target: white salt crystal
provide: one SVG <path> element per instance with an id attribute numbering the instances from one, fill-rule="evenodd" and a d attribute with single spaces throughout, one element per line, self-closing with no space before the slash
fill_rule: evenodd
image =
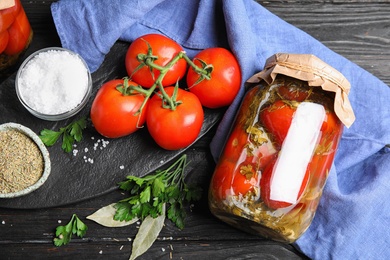
<path id="1" fill-rule="evenodd" d="M 22 71 L 18 80 L 22 98 L 30 107 L 39 112 L 52 115 L 66 112 L 75 108 L 82 100 L 88 88 L 88 71 L 81 59 L 77 56 L 66 51 L 58 50 L 51 50 L 39 53 L 28 62 Z"/>

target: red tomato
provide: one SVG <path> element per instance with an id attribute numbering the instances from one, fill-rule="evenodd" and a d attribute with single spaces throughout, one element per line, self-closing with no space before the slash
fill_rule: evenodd
<path id="1" fill-rule="evenodd" d="M 0 11 L 0 32 L 2 32 L 8 29 L 14 21 L 16 17 L 19 13 L 21 9 L 21 4 L 19 0 L 15 0 L 15 5 L 12 7 L 1 10 Z"/>
<path id="2" fill-rule="evenodd" d="M 25 12 L 24 9 L 20 9 L 20 11 L 15 20 L 12 24 L 8 29 L 9 35 L 9 41 L 7 46 L 5 50 L 3 51 L 8 55 L 14 55 L 19 53 L 24 50 L 28 42 L 30 36 L 31 30 L 30 24 L 27 17 Z"/>
<path id="3" fill-rule="evenodd" d="M 248 135 L 242 128 L 238 127 L 234 128 L 229 137 L 225 145 L 222 157 L 225 159 L 230 160 L 233 162 L 235 162 L 239 161 L 239 159 L 246 144 L 247 143 Z"/>
<path id="4" fill-rule="evenodd" d="M 9 39 L 9 34 L 7 30 L 6 30 L 2 32 L 0 32 L 0 54 L 4 51 L 8 43 Z"/>
<path id="5" fill-rule="evenodd" d="M 278 92 L 282 98 L 288 100 L 293 101 L 302 102 L 309 97 L 310 91 L 300 88 L 302 87 L 293 86 L 289 86 L 283 85 L 278 88 Z"/>
<path id="6" fill-rule="evenodd" d="M 321 131 L 327 134 L 333 134 L 333 135 L 342 131 L 343 127 L 341 122 L 335 113 L 327 111 L 326 114 L 326 120 L 325 118 L 323 125 L 322 123 Z"/>
<path id="7" fill-rule="evenodd" d="M 202 106 L 197 97 L 193 94 L 187 91 L 178 88 L 177 101 L 183 102 L 177 106 L 175 110 L 162 107 L 162 98 L 157 93 L 150 99 L 147 114 L 146 123 L 149 132 L 158 145 L 167 150 L 176 150 L 187 147 L 195 141 L 199 134 L 203 123 L 204 115 Z M 175 87 L 166 87 L 165 90 L 168 95 L 172 97 Z"/>
<path id="8" fill-rule="evenodd" d="M 179 53 L 184 50 L 179 44 L 167 37 L 159 34 L 148 34 L 138 38 L 131 43 L 126 54 L 125 60 L 125 64 L 128 75 L 132 77 L 132 80 L 144 87 L 149 88 L 152 86 L 160 74 L 160 71 L 154 69 L 151 71 L 147 65 L 136 71 L 140 63 L 137 58 L 139 54 L 148 54 L 148 43 L 152 49 L 152 53 L 157 59 L 153 62 L 159 66 L 165 66 Z M 173 85 L 185 75 L 187 68 L 187 63 L 184 59 L 180 59 L 176 64 L 171 67 L 165 76 L 162 81 L 162 85 L 165 86 Z"/>
<path id="9" fill-rule="evenodd" d="M 194 69 L 190 68 L 187 74 L 187 78 L 186 78 L 188 87 L 191 92 L 198 96 L 203 106 L 210 108 L 217 108 L 230 105 L 239 91 L 241 83 L 241 73 L 239 65 L 234 55 L 226 49 L 222 48 L 209 48 L 199 52 L 194 58 L 193 61 L 198 67 L 202 68 L 202 64 L 201 61 L 213 66 L 211 74 L 211 79 L 205 79 L 200 82 L 198 82 L 200 76 L 196 73 Z"/>
<path id="10" fill-rule="evenodd" d="M 253 149 L 251 157 L 247 158 L 251 160 L 249 162 L 253 164 L 259 170 L 263 170 L 266 165 L 268 165 L 274 156 L 279 150 L 276 150 L 273 146 L 272 148 L 272 144 L 264 144 L 259 147 Z"/>
<path id="11" fill-rule="evenodd" d="M 241 164 L 238 168 L 234 162 L 226 160 L 221 160 L 216 167 L 212 178 L 210 187 L 213 195 L 219 200 L 226 199 L 227 196 L 241 195 L 245 195 L 249 192 L 254 190 L 254 187 L 259 186 L 258 175 L 253 166 L 249 164 Z"/>
<path id="12" fill-rule="evenodd" d="M 233 162 L 225 160 L 221 160 L 217 165 L 214 172 L 211 182 L 210 186 L 211 192 L 217 200 L 222 200 L 226 199 L 227 196 L 232 194 L 232 183 L 234 167 L 235 166 Z"/>
<path id="13" fill-rule="evenodd" d="M 327 174 L 330 170 L 341 135 L 343 128 L 343 126 L 341 122 L 335 114 L 327 111 L 325 120 L 322 125 L 321 129 L 322 133 L 314 155 L 308 167 L 308 170 L 313 177 L 315 181 L 325 182 Z"/>
<path id="14" fill-rule="evenodd" d="M 274 209 L 284 208 L 292 205 L 291 203 L 272 200 L 270 198 L 270 194 L 271 180 L 274 167 L 276 161 L 276 157 L 274 157 L 274 158 L 267 166 L 262 173 L 261 179 L 260 181 L 261 197 L 264 202 L 269 208 Z M 310 175 L 308 170 L 307 170 L 301 185 L 300 190 L 298 194 L 298 198 L 300 197 L 306 188 L 309 178 Z"/>
<path id="15" fill-rule="evenodd" d="M 92 122 L 96 130 L 102 135 L 109 138 L 116 138 L 128 135 L 138 130 L 144 124 L 146 117 L 147 103 L 140 114 L 135 114 L 140 108 L 145 98 L 143 94 L 137 93 L 126 95 L 122 94 L 117 88 L 117 86 L 123 86 L 125 80 L 121 79 L 117 79 L 106 82 L 98 91 L 91 108 L 90 114 Z M 137 85 L 136 83 L 129 81 L 129 85 Z"/>
<path id="16" fill-rule="evenodd" d="M 245 195 L 249 192 L 254 190 L 254 187 L 259 186 L 258 180 L 257 176 L 258 176 L 255 165 L 251 164 L 241 163 L 238 167 L 234 173 L 233 177 L 232 186 L 233 191 L 235 195 Z"/>
<path id="17" fill-rule="evenodd" d="M 287 134 L 292 121 L 293 114 L 295 113 L 296 109 L 290 106 L 281 100 L 279 100 L 274 103 L 262 111 L 259 116 L 261 121 L 264 126 L 271 134 L 271 135 L 275 137 L 275 141 L 280 145 L 282 144 Z"/>

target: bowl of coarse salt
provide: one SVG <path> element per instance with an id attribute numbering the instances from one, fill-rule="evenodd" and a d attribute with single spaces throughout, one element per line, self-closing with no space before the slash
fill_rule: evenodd
<path id="1" fill-rule="evenodd" d="M 49 176 L 51 171 L 51 165 L 49 153 L 47 149 L 39 137 L 29 128 L 20 124 L 11 122 L 9 123 L 0 124 L 0 198 L 12 198 L 22 196 L 30 193 L 38 189 L 45 183 Z"/>
<path id="2" fill-rule="evenodd" d="M 17 73 L 15 82 L 16 92 L 20 101 L 27 110 L 36 117 L 46 120 L 53 121 L 57 121 L 72 117 L 80 111 L 87 103 L 92 91 L 92 83 L 91 74 L 85 61 L 76 53 L 64 48 L 56 47 L 48 47 L 35 52 L 28 57 L 21 65 Z"/>

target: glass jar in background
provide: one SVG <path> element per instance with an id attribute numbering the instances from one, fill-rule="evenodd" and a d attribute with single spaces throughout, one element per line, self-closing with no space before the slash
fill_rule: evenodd
<path id="1" fill-rule="evenodd" d="M 28 47 L 33 37 L 33 33 L 28 18 L 20 1 L 21 0 L 2 0 L 0 4 L 0 73 L 2 77 L 8 67 L 15 65 L 21 55 Z"/>
<path id="2" fill-rule="evenodd" d="M 213 174 L 209 191 L 209 206 L 212 213 L 221 220 L 239 229 L 278 241 L 292 243 L 302 235 L 309 226 L 314 216 L 338 146 L 343 129 L 343 123 L 348 127 L 354 122 L 354 115 L 347 97 L 350 85 L 343 75 L 312 55 L 284 54 L 277 54 L 268 59 L 264 70 L 251 78 L 248 82 L 255 85 L 248 90 L 234 121 L 229 137 Z"/>

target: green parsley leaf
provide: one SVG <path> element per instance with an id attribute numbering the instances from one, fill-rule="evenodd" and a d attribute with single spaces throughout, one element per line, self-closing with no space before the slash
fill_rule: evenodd
<path id="1" fill-rule="evenodd" d="M 150 201 L 151 193 L 151 188 L 152 187 L 148 186 L 140 193 L 140 202 L 142 203 L 146 203 Z"/>
<path id="2" fill-rule="evenodd" d="M 165 186 L 163 181 L 161 177 L 159 178 L 154 179 L 152 189 L 152 194 L 154 197 L 158 197 L 160 194 L 165 192 Z"/>
<path id="3" fill-rule="evenodd" d="M 183 208 L 181 203 L 177 202 L 178 203 L 171 204 L 168 210 L 167 215 L 168 219 L 170 219 L 178 228 L 183 229 L 184 227 L 184 220 L 186 216 L 186 213 Z"/>
<path id="4" fill-rule="evenodd" d="M 85 235 L 88 228 L 77 216 L 76 214 L 73 214 L 71 219 L 67 225 L 63 226 L 58 226 L 56 229 L 56 233 L 55 231 L 56 236 L 53 240 L 53 241 L 56 246 L 60 246 L 68 244 L 71 240 L 72 234 L 76 234 L 78 236 L 82 238 Z"/>
<path id="5" fill-rule="evenodd" d="M 79 120 L 75 122 L 74 123 L 70 131 L 69 130 L 69 134 L 73 137 L 75 141 L 80 142 L 82 138 L 82 133 L 83 129 L 85 129 L 87 125 L 86 124 L 86 120 Z"/>
<path id="6" fill-rule="evenodd" d="M 183 203 L 198 200 L 200 199 L 201 189 L 193 187 L 187 186 L 184 180 L 185 167 L 187 166 L 187 156 L 184 154 L 174 163 L 164 170 L 158 170 L 153 174 L 142 177 L 128 176 L 125 181 L 119 183 L 120 189 L 129 192 L 129 197 L 120 201 L 115 205 L 116 211 L 114 217 L 115 220 L 124 221 L 129 221 L 135 218 L 142 220 L 149 216 L 156 218 L 165 213 L 164 205 L 166 205 L 168 218 L 180 229 L 184 228 L 184 221 L 186 216 L 186 212 Z"/>
<path id="7" fill-rule="evenodd" d="M 185 195 L 186 193 L 185 200 L 188 202 L 192 201 L 196 201 L 200 200 L 202 194 L 202 190 L 198 187 L 193 186 L 189 186 L 185 188 Z"/>
<path id="8" fill-rule="evenodd" d="M 40 136 L 41 139 L 45 145 L 50 146 L 54 145 L 58 139 L 61 135 L 63 133 L 47 129 L 45 129 L 41 131 Z"/>
<path id="9" fill-rule="evenodd" d="M 87 127 L 87 121 L 85 117 L 78 120 L 71 123 L 65 127 L 61 127 L 59 131 L 55 131 L 48 129 L 44 129 L 40 132 L 40 136 L 39 136 L 43 143 L 47 146 L 53 146 L 62 135 L 62 149 L 66 152 L 71 152 L 73 145 L 75 141 L 80 142 L 82 139 L 82 131 Z"/>

